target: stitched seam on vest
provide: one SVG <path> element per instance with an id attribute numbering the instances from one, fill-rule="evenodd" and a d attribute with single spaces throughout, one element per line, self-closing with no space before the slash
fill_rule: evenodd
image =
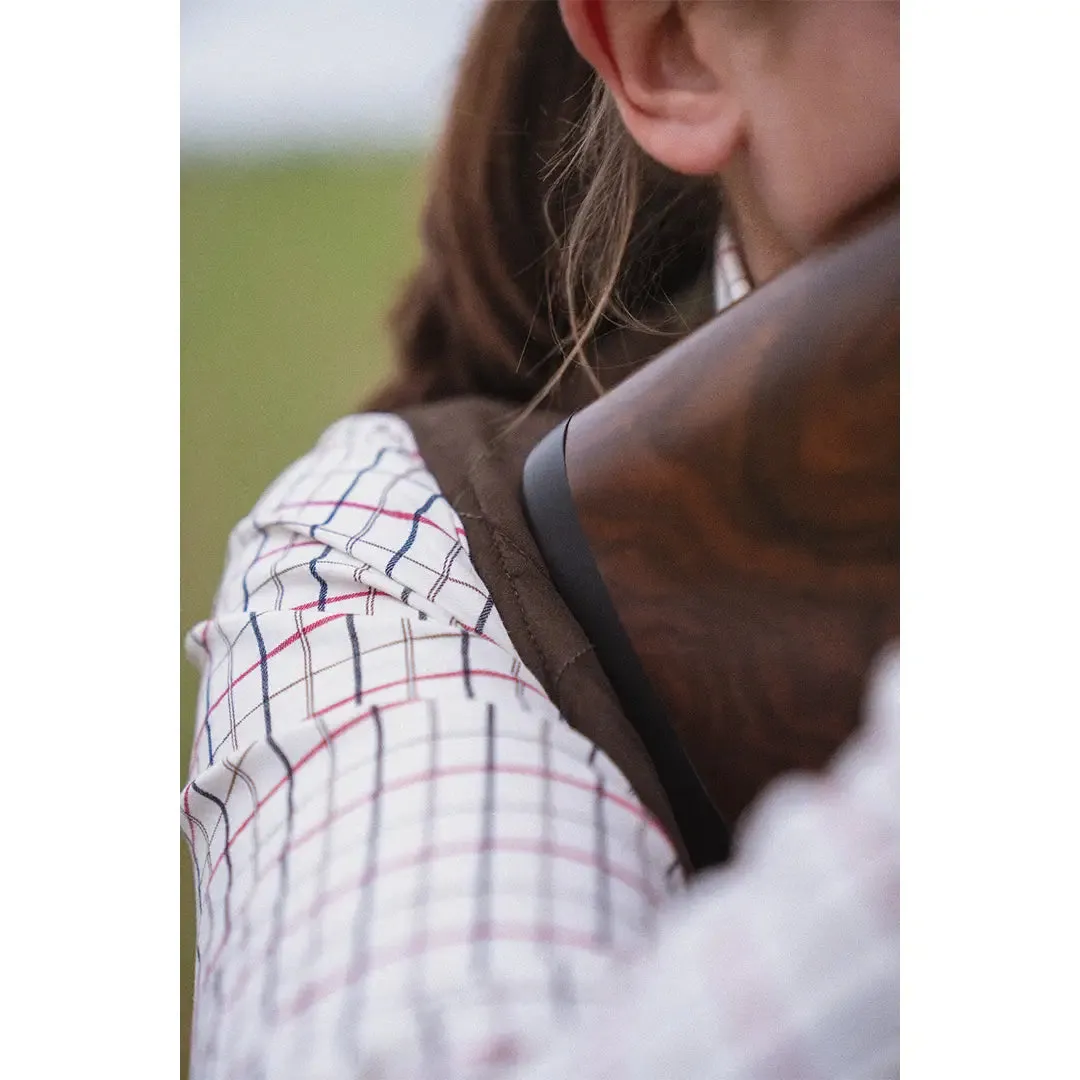
<path id="1" fill-rule="evenodd" d="M 497 451 L 502 449 L 500 438 L 488 439 L 485 449 L 471 464 L 467 471 L 465 483 L 471 490 L 481 514 L 477 517 L 486 527 L 503 575 L 509 586 L 527 638 L 539 662 L 540 670 L 539 675 L 545 686 L 551 686 L 551 699 L 562 714 L 562 710 L 557 695 L 557 687 L 551 677 L 551 667 L 546 651 L 541 647 L 526 608 L 510 570 L 505 548 L 518 545 L 508 543 L 487 508 L 476 477 L 477 469 L 497 456 Z M 534 560 L 526 559 L 530 564 Z"/>
<path id="2" fill-rule="evenodd" d="M 550 576 L 546 568 L 536 560 L 520 545 L 516 543 L 510 534 L 495 522 L 490 521 L 481 515 L 459 511 L 457 511 L 460 518 L 465 519 L 481 521 L 487 526 L 490 532 L 499 536 L 506 545 L 527 561 L 532 569 L 546 577 Z"/>
<path id="3" fill-rule="evenodd" d="M 542 680 L 552 686 L 552 701 L 562 711 L 556 696 L 557 687 L 551 680 L 551 671 L 547 656 L 534 633 L 531 622 L 513 577 L 510 572 L 503 546 L 503 541 L 497 530 L 493 529 L 489 526 L 489 534 L 493 541 L 493 547 L 504 577 L 510 588 L 527 637 L 540 663 Z"/>
<path id="4" fill-rule="evenodd" d="M 554 689 L 557 693 L 560 682 L 567 671 L 573 664 L 594 651 L 594 645 L 588 644 L 571 657 L 559 668 L 554 677 Z"/>

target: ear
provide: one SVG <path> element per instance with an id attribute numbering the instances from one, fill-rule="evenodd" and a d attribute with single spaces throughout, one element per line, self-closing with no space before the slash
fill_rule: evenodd
<path id="1" fill-rule="evenodd" d="M 676 172 L 691 175 L 717 175 L 725 170 L 746 132 L 746 118 L 737 90 L 735 71 L 722 48 L 718 49 L 715 35 L 703 35 L 700 17 L 695 17 L 692 6 L 673 0 L 559 0 L 564 24 L 573 44 L 607 84 L 629 133 L 647 154 Z"/>

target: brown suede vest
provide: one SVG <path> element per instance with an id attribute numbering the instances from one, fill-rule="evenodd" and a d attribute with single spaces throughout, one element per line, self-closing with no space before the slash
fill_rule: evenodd
<path id="1" fill-rule="evenodd" d="M 400 416 L 410 425 L 425 462 L 464 524 L 474 565 L 489 589 L 512 642 L 525 665 L 536 677 L 567 721 L 611 758 L 631 784 L 640 799 L 673 839 L 685 868 L 691 867 L 667 798 L 643 744 L 622 709 L 583 631 L 557 592 L 526 523 L 521 496 L 521 477 L 525 458 L 538 441 L 569 414 L 539 409 L 507 432 L 522 406 L 479 397 L 461 397 L 401 411 Z"/>

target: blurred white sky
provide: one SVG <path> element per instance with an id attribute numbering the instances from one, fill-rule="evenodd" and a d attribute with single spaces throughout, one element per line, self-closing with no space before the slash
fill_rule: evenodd
<path id="1" fill-rule="evenodd" d="M 392 146 L 427 140 L 438 127 L 464 40 L 483 0 L 183 0 L 181 12 L 181 144 L 184 152 L 271 152 L 294 147 L 315 148 L 362 143 Z"/>

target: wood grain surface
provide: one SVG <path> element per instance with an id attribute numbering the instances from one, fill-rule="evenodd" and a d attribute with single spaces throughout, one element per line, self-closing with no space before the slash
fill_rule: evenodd
<path id="1" fill-rule="evenodd" d="M 577 512 L 616 609 L 685 749 L 719 809 L 733 822 L 769 779 L 790 768 L 820 768 L 858 724 L 867 668 L 884 645 L 899 635 L 899 219 L 893 214 L 855 238 L 806 259 L 664 354 L 571 420 L 566 441 L 567 472 Z"/>

